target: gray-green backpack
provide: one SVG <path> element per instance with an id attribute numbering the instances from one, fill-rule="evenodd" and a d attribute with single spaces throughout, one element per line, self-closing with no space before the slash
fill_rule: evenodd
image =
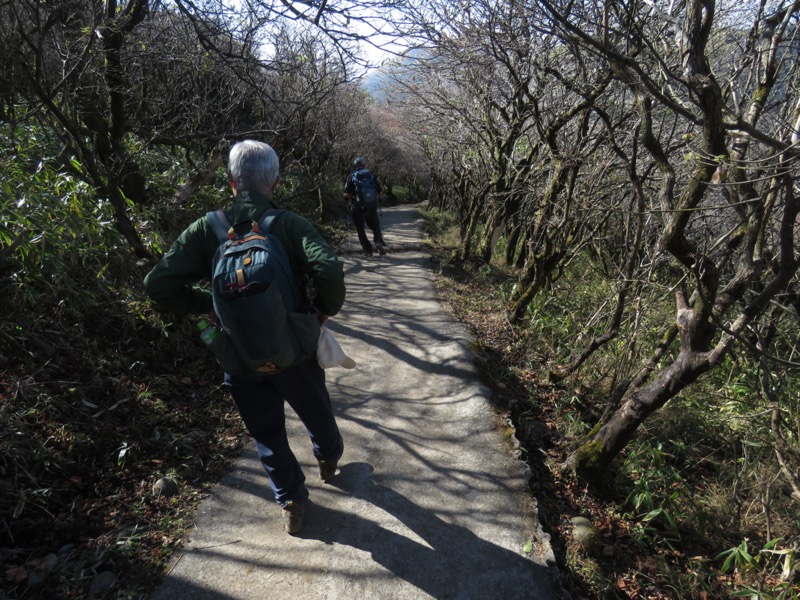
<path id="1" fill-rule="evenodd" d="M 231 226 L 223 210 L 208 212 L 207 217 L 220 242 L 212 263 L 212 292 L 214 308 L 221 324 L 221 332 L 210 345 L 224 370 L 233 375 L 254 375 L 273 374 L 314 356 L 319 338 L 319 323 L 293 272 L 283 245 L 270 231 L 277 220 L 285 212 L 269 208 L 258 220 L 250 222 L 250 230 L 242 234 L 237 234 L 238 224 Z"/>

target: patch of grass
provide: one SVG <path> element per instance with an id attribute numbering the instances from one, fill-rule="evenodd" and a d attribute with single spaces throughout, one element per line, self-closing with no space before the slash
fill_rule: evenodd
<path id="1" fill-rule="evenodd" d="M 458 239 L 458 233 L 457 224 L 452 213 L 434 208 L 421 209 L 421 213 L 425 221 L 427 234 L 436 239 L 437 246 L 441 248 L 454 247 Z"/>
<path id="2" fill-rule="evenodd" d="M 569 587 L 576 589 L 582 587 L 599 590 L 610 590 L 613 586 L 613 582 L 608 579 L 599 561 L 593 557 L 586 554 L 579 545 L 572 543 L 568 546 L 563 560 L 566 568 L 565 579 L 568 584 L 573 583 Z"/>

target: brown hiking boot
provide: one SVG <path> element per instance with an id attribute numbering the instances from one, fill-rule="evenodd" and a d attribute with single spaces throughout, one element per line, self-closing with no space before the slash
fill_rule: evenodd
<path id="1" fill-rule="evenodd" d="M 282 509 L 282 514 L 284 521 L 284 527 L 286 532 L 290 534 L 295 534 L 301 532 L 303 528 L 305 511 L 305 502 L 289 501 Z"/>

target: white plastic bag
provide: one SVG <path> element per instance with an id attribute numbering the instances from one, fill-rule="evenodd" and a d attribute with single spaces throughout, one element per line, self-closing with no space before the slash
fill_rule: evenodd
<path id="1" fill-rule="evenodd" d="M 321 327 L 317 353 L 317 358 L 318 362 L 323 369 L 339 366 L 349 369 L 355 368 L 356 364 L 354 360 L 346 355 L 341 347 L 330 331 L 324 326 Z"/>

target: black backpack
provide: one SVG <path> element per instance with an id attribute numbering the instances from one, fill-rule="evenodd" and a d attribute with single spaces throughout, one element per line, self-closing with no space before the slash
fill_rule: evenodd
<path id="1" fill-rule="evenodd" d="M 351 178 L 356 194 L 355 205 L 360 208 L 365 209 L 371 208 L 377 206 L 378 200 L 378 194 L 375 185 L 375 176 L 367 169 L 362 169 L 352 173 Z"/>

